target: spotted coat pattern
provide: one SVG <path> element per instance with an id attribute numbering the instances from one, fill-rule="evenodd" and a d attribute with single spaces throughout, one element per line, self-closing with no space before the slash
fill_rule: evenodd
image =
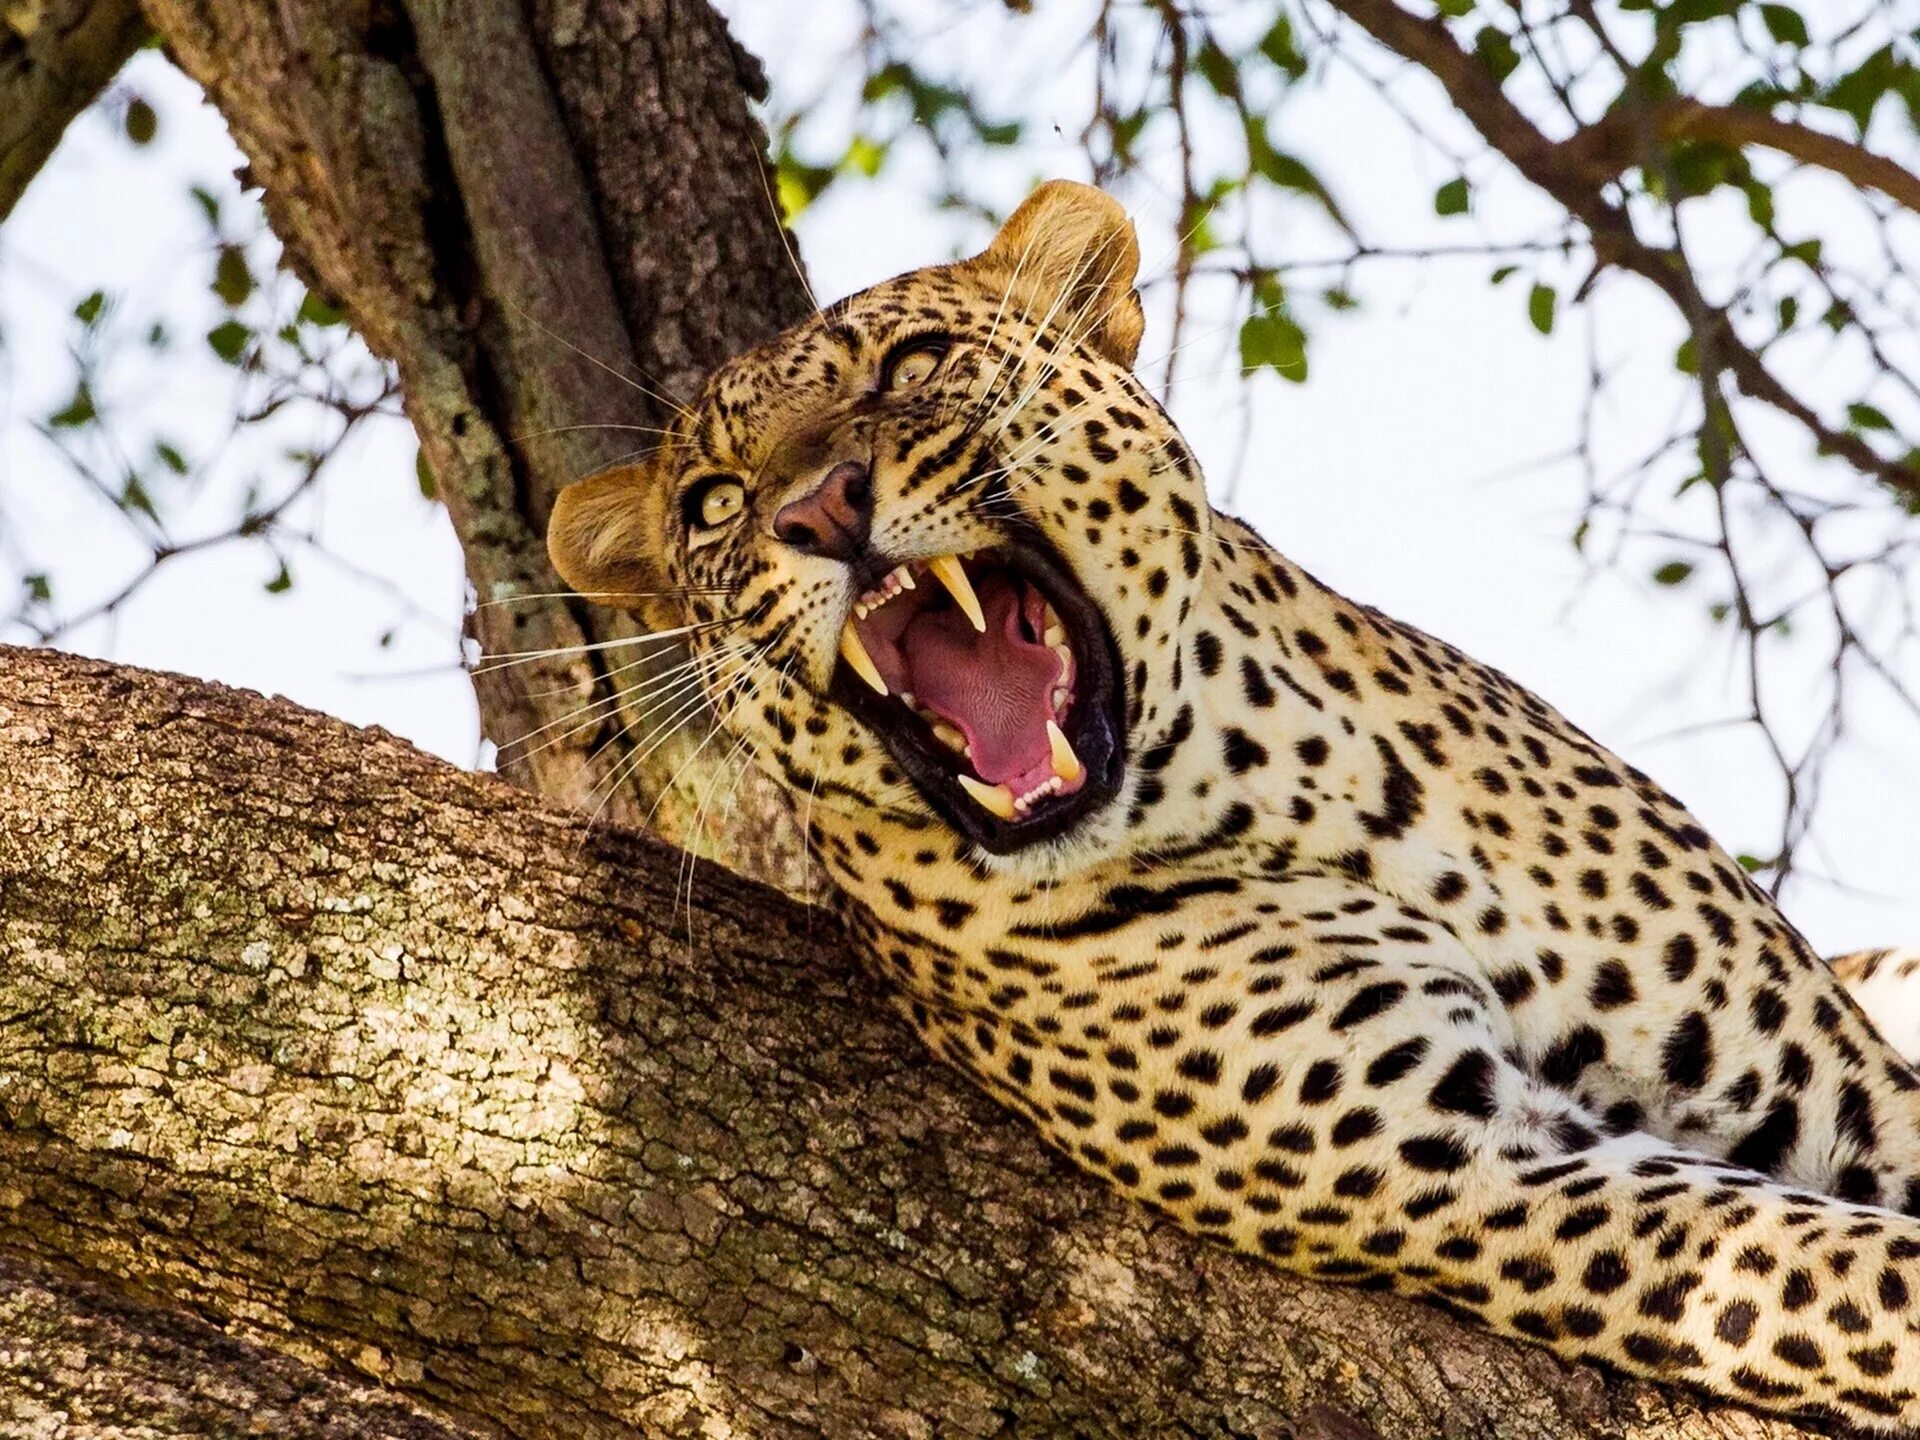
<path id="1" fill-rule="evenodd" d="M 1194 1230 L 1311 1276 L 1415 1295 L 1560 1353 L 1881 1434 L 1920 1432 L 1920 1084 L 1775 906 L 1673 797 L 1500 672 L 1316 582 L 1241 522 L 1211 510 L 1189 448 L 1131 371 L 1132 345 L 1110 323 L 1132 300 L 1131 265 L 1086 278 L 1086 249 L 1126 223 L 1097 191 L 1046 186 L 982 257 L 901 277 L 835 306 L 716 374 L 673 442 L 636 475 L 611 478 L 556 521 L 555 558 L 578 585 L 632 577 L 638 549 L 666 547 L 652 574 L 693 592 L 662 617 L 693 624 L 707 688 L 731 735 L 790 790 L 824 866 L 849 899 L 855 933 L 921 1035 L 1082 1167 Z M 992 545 L 1012 514 L 1038 527 L 1106 615 L 1126 685 L 1125 772 L 1118 797 L 1066 835 L 1006 856 L 983 855 L 934 815 L 870 731 L 827 697 L 839 630 L 863 584 L 847 563 L 793 552 L 770 535 L 768 516 L 812 481 L 795 457 L 822 429 L 860 434 L 875 458 L 872 551 L 892 563 Z M 719 539 L 697 546 L 670 498 L 715 471 L 742 479 L 744 512 Z M 874 377 L 891 347 L 932 331 L 948 346 L 933 379 L 905 395 L 875 394 Z"/>

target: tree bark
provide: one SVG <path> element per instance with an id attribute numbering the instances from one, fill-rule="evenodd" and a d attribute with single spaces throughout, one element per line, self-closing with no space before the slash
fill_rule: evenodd
<path id="1" fill-rule="evenodd" d="M 150 33 L 136 0 L 0 0 L 0 220 L 4 220 L 55 148 L 70 121 L 96 97 Z"/>
<path id="2" fill-rule="evenodd" d="M 632 620 L 568 596 L 547 563 L 542 536 L 560 486 L 618 458 L 644 452 L 712 367 L 807 312 L 806 288 L 772 208 L 763 132 L 746 107 L 765 81 L 703 0 L 302 0 L 143 0 L 169 52 L 226 117 L 291 263 L 316 289 L 343 304 L 358 333 L 399 368 L 407 409 L 460 539 L 478 603 L 472 627 L 488 655 L 540 652 L 544 657 L 482 674 L 478 687 L 485 733 L 501 743 L 540 733 L 534 745 L 502 751 L 501 771 L 526 786 L 693 845 L 744 872 L 799 890 L 805 870 L 796 834 L 771 786 L 718 765 L 703 714 L 648 706 L 628 664 L 648 650 L 579 648 L 637 635 Z M 629 690 L 619 712 L 580 708 L 611 693 L 613 679 Z M 709 797 L 728 786 L 724 834 Z M 647 676 L 679 658 L 662 650 Z"/>
<path id="3" fill-rule="evenodd" d="M 869 1436 L 1628 1437 L 1787 1437 L 1801 1432 L 1515 1347 L 1411 1302 L 1302 1281 L 1192 1239 L 1054 1161 L 1027 1129 L 928 1058 L 851 961 L 835 918 L 709 866 L 688 881 L 682 855 L 486 777 L 453 770 L 386 736 L 224 688 L 46 652 L 0 650 L 0 1432 L 130 1435 Z M 82 1416 L 75 1429 L 34 1425 L 48 1411 Z"/>

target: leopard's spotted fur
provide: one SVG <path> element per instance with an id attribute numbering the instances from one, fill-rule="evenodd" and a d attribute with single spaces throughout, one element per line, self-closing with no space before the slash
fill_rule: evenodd
<path id="1" fill-rule="evenodd" d="M 1140 331 L 1131 227 L 1099 192 L 1057 183 L 1039 191 L 980 258 L 903 276 L 831 308 L 716 374 L 674 442 L 644 466 L 569 490 L 552 529 L 556 561 L 584 591 L 693 587 L 683 608 L 724 722 L 794 794 L 868 953 L 924 1036 L 1087 1169 L 1198 1231 L 1309 1274 L 1420 1295 L 1559 1352 L 1880 1433 L 1920 1432 L 1920 1086 L 1783 916 L 1673 798 L 1503 675 L 1314 581 L 1239 521 L 1210 511 L 1198 470 L 1175 428 L 1130 371 Z M 871 552 L 889 564 L 994 544 L 1012 513 L 1039 527 L 1108 617 L 1126 684 L 1125 770 L 1117 798 L 1065 836 L 1001 858 L 981 854 L 934 815 L 865 727 L 826 696 L 858 568 L 775 540 L 769 517 L 818 482 L 817 458 L 851 434 L 873 457 Z M 740 477 L 745 507 L 696 550 L 672 497 L 714 471 Z M 880 356 L 929 330 L 948 338 L 937 374 L 907 393 L 874 393 Z"/>

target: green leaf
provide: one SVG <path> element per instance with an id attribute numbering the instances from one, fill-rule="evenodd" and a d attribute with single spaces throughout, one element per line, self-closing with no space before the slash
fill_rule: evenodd
<path id="1" fill-rule="evenodd" d="M 1846 406 L 1846 412 L 1850 426 L 1856 429 L 1890 431 L 1894 429 L 1892 421 L 1879 409 L 1862 401 Z"/>
<path id="2" fill-rule="evenodd" d="M 1763 3 L 1758 8 L 1763 23 L 1769 34 L 1777 43 L 1805 48 L 1810 42 L 1810 37 L 1804 18 L 1788 4 Z"/>
<path id="3" fill-rule="evenodd" d="M 136 97 L 130 101 L 123 119 L 124 130 L 129 140 L 136 146 L 146 146 L 154 140 L 157 132 L 158 117 L 151 104 L 141 98 Z"/>
<path id="4" fill-rule="evenodd" d="M 415 467 L 417 484 L 422 497 L 430 501 L 437 499 L 438 493 L 437 483 L 423 451 L 417 451 Z"/>
<path id="5" fill-rule="evenodd" d="M 1441 15 L 1450 19 L 1462 18 L 1472 13 L 1475 5 L 1475 0 L 1437 0 L 1437 7 Z"/>
<path id="6" fill-rule="evenodd" d="M 1554 327 L 1556 315 L 1557 297 L 1555 288 L 1536 282 L 1530 291 L 1527 308 L 1528 318 L 1541 335 L 1550 335 Z"/>
<path id="7" fill-rule="evenodd" d="M 1695 336 L 1689 335 L 1677 348 L 1674 359 L 1675 370 L 1683 374 L 1698 375 L 1698 350 Z"/>
<path id="8" fill-rule="evenodd" d="M 158 514 L 150 495 L 138 475 L 128 475 L 119 499 L 119 504 L 124 510 L 138 511 L 157 521 Z"/>
<path id="9" fill-rule="evenodd" d="M 85 297 L 75 306 L 73 314 L 82 324 L 91 329 L 97 324 L 105 308 L 106 298 L 103 291 L 95 290 Z"/>
<path id="10" fill-rule="evenodd" d="M 1759 857 L 1746 853 L 1739 853 L 1735 858 L 1737 863 L 1744 872 L 1755 873 L 1765 868 L 1765 863 Z"/>
<path id="11" fill-rule="evenodd" d="M 1305 382 L 1308 374 L 1305 332 L 1280 309 L 1252 314 L 1242 325 L 1239 339 L 1243 372 L 1250 373 L 1262 367 L 1269 367 L 1284 378 L 1297 383 Z"/>
<path id="12" fill-rule="evenodd" d="M 864 136 L 855 136 L 850 142 L 840 164 L 841 170 L 854 172 L 871 179 L 878 174 L 887 156 L 887 147 Z"/>
<path id="13" fill-rule="evenodd" d="M 1862 133 L 1866 130 L 1874 109 L 1898 78 L 1901 65 L 1889 44 L 1870 55 L 1855 69 L 1836 78 L 1819 97 L 1819 103 L 1849 115 Z"/>
<path id="14" fill-rule="evenodd" d="M 190 193 L 202 211 L 209 226 L 218 226 L 221 208 L 220 200 L 204 187 L 194 186 Z"/>
<path id="15" fill-rule="evenodd" d="M 1437 187 L 1433 202 L 1436 214 L 1443 216 L 1463 214 L 1469 210 L 1470 202 L 1469 184 L 1465 177 L 1457 177 Z"/>
<path id="16" fill-rule="evenodd" d="M 345 316 L 342 309 L 309 290 L 304 296 L 298 312 L 298 319 L 302 322 L 321 327 L 338 325 L 344 322 Z"/>
<path id="17" fill-rule="evenodd" d="M 291 589 L 293 582 L 292 577 L 284 561 L 282 561 L 275 577 L 266 583 L 264 588 L 267 593 L 276 595 L 285 593 Z"/>
<path id="18" fill-rule="evenodd" d="M 1509 37 L 1495 26 L 1487 25 L 1476 34 L 1473 44 L 1475 52 L 1482 63 L 1497 81 L 1503 81 L 1519 66 L 1519 57 Z"/>
<path id="19" fill-rule="evenodd" d="M 1277 186 L 1306 196 L 1317 202 L 1334 222 L 1350 233 L 1352 228 L 1330 191 L 1313 170 L 1297 156 L 1275 149 L 1263 126 L 1256 122 L 1246 128 L 1249 162 L 1253 169 L 1264 178 Z M 1213 197 L 1215 202 L 1221 197 L 1217 194 Z"/>
<path id="20" fill-rule="evenodd" d="M 1326 288 L 1322 293 L 1322 301 L 1329 309 L 1341 312 L 1349 311 L 1359 308 L 1360 300 L 1345 288 L 1335 286 Z"/>
<path id="21" fill-rule="evenodd" d="M 1231 98 L 1239 93 L 1239 75 L 1237 65 L 1216 42 L 1209 38 L 1200 45 L 1193 58 L 1193 68 L 1198 71 L 1214 91 L 1224 97 Z"/>
<path id="22" fill-rule="evenodd" d="M 219 358 L 230 364 L 238 364 L 253 336 L 253 330 L 236 320 L 228 320 L 208 332 L 207 339 L 210 346 Z"/>
<path id="23" fill-rule="evenodd" d="M 1684 584 L 1693 574 L 1694 566 L 1689 562 L 1681 560 L 1672 560 L 1658 567 L 1653 573 L 1652 579 L 1661 586 L 1674 587 Z"/>
<path id="24" fill-rule="evenodd" d="M 1295 40 L 1290 18 L 1282 12 L 1258 44 L 1259 52 L 1292 80 L 1296 81 L 1304 77 L 1308 69 L 1308 63 Z"/>
<path id="25" fill-rule="evenodd" d="M 244 251 L 239 246 L 228 245 L 221 247 L 211 288 L 214 294 L 230 308 L 238 308 L 255 290 L 255 280 L 248 266 Z"/>
<path id="26" fill-rule="evenodd" d="M 45 604 L 52 601 L 52 589 L 49 577 L 43 573 L 30 573 L 22 576 L 22 584 L 30 602 Z"/>
<path id="27" fill-rule="evenodd" d="M 1499 286 L 1518 271 L 1520 267 L 1514 264 L 1503 264 L 1490 273 L 1489 283 L 1494 286 Z"/>
<path id="28" fill-rule="evenodd" d="M 189 466 L 182 452 L 175 446 L 165 440 L 156 440 L 154 444 L 155 457 L 168 469 L 178 476 L 188 474 Z"/>
<path id="29" fill-rule="evenodd" d="M 97 406 L 88 383 L 83 379 L 78 385 L 73 396 L 66 406 L 48 417 L 48 424 L 53 427 L 67 429 L 79 428 L 91 423 L 98 418 Z"/>

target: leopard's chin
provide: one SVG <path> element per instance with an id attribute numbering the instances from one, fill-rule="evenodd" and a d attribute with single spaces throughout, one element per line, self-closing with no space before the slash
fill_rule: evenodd
<path id="1" fill-rule="evenodd" d="M 1126 701 L 1117 647 L 1103 614 L 1058 555 L 1030 525 L 1015 522 L 992 547 L 895 565 L 855 605 L 845 624 L 829 696 L 873 731 L 933 811 L 981 850 L 1004 857 L 1071 834 L 1117 795 L 1124 774 Z"/>

